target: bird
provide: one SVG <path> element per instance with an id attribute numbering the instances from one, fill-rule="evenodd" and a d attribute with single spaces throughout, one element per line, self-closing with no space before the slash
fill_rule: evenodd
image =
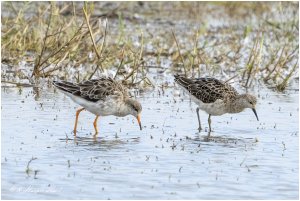
<path id="1" fill-rule="evenodd" d="M 173 76 L 175 77 L 174 81 L 189 94 L 191 98 L 198 106 L 196 110 L 198 119 L 199 127 L 199 132 L 202 130 L 199 112 L 200 109 L 204 111 L 209 114 L 208 120 L 209 128 L 208 133 L 209 137 L 211 132 L 211 116 L 218 116 L 222 115 L 226 113 L 239 113 L 248 108 L 252 109 L 258 121 L 259 121 L 257 113 L 255 108 L 256 106 L 257 100 L 255 96 L 247 93 L 243 94 L 239 94 L 231 85 L 218 79 L 209 77 L 195 78 L 187 78 L 178 74 Z"/>
<path id="2" fill-rule="evenodd" d="M 69 97 L 76 103 L 82 107 L 76 111 L 76 115 L 74 129 L 74 136 L 76 136 L 77 126 L 79 115 L 81 111 L 86 110 L 96 115 L 93 125 L 95 130 L 95 135 L 98 135 L 97 121 L 99 117 L 104 116 L 112 115 L 122 117 L 129 115 L 134 116 L 137 120 L 141 131 L 142 130 L 141 119 L 141 115 L 142 107 L 140 103 L 136 100 L 132 98 L 128 92 L 127 88 L 120 82 L 113 79 L 109 77 L 101 77 L 98 79 L 93 79 L 85 81 L 78 83 L 74 83 L 66 81 L 53 81 L 53 85 L 62 92 Z"/>

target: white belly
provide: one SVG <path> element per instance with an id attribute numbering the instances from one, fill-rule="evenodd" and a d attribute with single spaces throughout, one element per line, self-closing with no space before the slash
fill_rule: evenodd
<path id="1" fill-rule="evenodd" d="M 107 98 L 106 101 L 102 101 L 100 100 L 96 102 L 90 102 L 84 99 L 73 95 L 67 94 L 72 100 L 84 108 L 88 111 L 96 115 L 101 116 L 115 115 L 118 116 L 120 107 L 119 108 L 119 104 L 116 100 L 116 99 L 111 98 Z"/>
<path id="2" fill-rule="evenodd" d="M 184 91 L 188 93 L 192 100 L 197 104 L 199 108 L 207 113 L 212 115 L 215 116 L 219 116 L 224 114 L 228 112 L 227 111 L 225 105 L 223 101 L 219 99 L 217 100 L 213 103 L 203 103 L 203 102 L 192 95 L 183 87 L 181 85 L 181 87 Z"/>
<path id="3" fill-rule="evenodd" d="M 224 114 L 228 112 L 225 110 L 225 106 L 223 101 L 219 99 L 213 103 L 204 103 L 201 101 L 197 99 L 193 101 L 199 106 L 199 108 L 207 113 L 212 115 L 215 116 L 223 115 Z"/>

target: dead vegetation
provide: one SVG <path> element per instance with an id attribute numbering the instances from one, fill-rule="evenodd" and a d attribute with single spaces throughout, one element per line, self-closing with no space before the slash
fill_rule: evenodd
<path id="1" fill-rule="evenodd" d="M 27 4 L 22 2 L 24 5 L 16 16 L 8 18 L 2 17 L 2 21 L 4 22 L 2 40 L 2 63 L 9 63 L 13 65 L 17 65 L 19 61 L 27 57 L 32 58 L 27 61 L 32 63 L 33 67 L 31 77 L 36 78 L 46 78 L 56 76 L 69 79 L 73 78 L 79 81 L 86 79 L 91 79 L 97 72 L 101 73 L 116 66 L 118 70 L 114 77 L 120 76 L 122 80 L 128 81 L 128 84 L 134 84 L 142 82 L 145 84 L 151 84 L 146 76 L 146 71 L 142 68 L 143 64 L 143 45 L 141 42 L 139 47 L 133 47 L 129 40 L 128 43 L 118 44 L 117 38 L 111 40 L 115 40 L 113 44 L 105 44 L 108 36 L 107 29 L 108 24 L 107 19 L 100 19 L 91 17 L 94 9 L 92 3 L 84 3 L 81 14 L 77 13 L 74 4 L 69 3 L 58 6 L 58 2 L 45 3 L 37 6 L 38 12 L 33 15 L 29 21 L 25 20 L 24 13 L 28 7 Z M 75 69 L 84 64 L 87 68 L 82 70 L 73 76 L 67 68 L 70 64 Z M 14 10 L 15 3 L 11 2 L 5 2 L 6 8 L 10 8 Z M 73 12 L 65 16 L 64 12 L 70 8 Z M 124 65 L 129 66 L 129 71 L 124 70 Z M 17 25 L 12 27 L 7 25 L 17 23 Z"/>
<path id="2" fill-rule="evenodd" d="M 80 81 L 93 78 L 103 74 L 109 74 L 116 79 L 124 80 L 127 85 L 153 86 L 148 76 L 149 67 L 159 69 L 163 72 L 167 69 L 193 77 L 206 76 L 217 76 L 222 77 L 226 80 L 233 76 L 247 88 L 251 87 L 259 79 L 281 91 L 287 87 L 290 79 L 298 72 L 299 17 L 298 2 L 280 2 L 273 4 L 266 2 L 253 2 L 249 3 L 239 2 L 215 2 L 211 3 L 201 2 L 174 2 L 167 4 L 160 2 L 131 2 L 126 5 L 122 3 L 96 2 L 2 2 L 2 34 L 1 43 L 2 63 L 11 66 L 18 66 L 22 62 L 26 62 L 28 69 L 15 70 L 15 74 L 21 74 L 33 84 L 38 78 L 53 78 L 66 79 Z M 208 16 L 219 19 L 224 18 L 221 24 L 217 22 L 204 20 Z M 5 74 L 1 76 L 3 82 L 13 82 Z M 163 64 L 165 60 L 170 61 L 169 65 Z"/>

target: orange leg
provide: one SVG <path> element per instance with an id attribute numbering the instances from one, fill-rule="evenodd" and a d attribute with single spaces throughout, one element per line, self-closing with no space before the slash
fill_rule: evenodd
<path id="1" fill-rule="evenodd" d="M 82 108 L 76 111 L 76 117 L 74 129 L 74 136 L 76 136 L 77 125 L 78 119 L 80 112 L 84 110 L 86 108 Z"/>
<path id="2" fill-rule="evenodd" d="M 98 114 L 95 119 L 93 124 L 94 126 L 95 132 L 96 130 L 95 135 L 98 134 L 97 124 L 98 116 L 99 118 Z"/>

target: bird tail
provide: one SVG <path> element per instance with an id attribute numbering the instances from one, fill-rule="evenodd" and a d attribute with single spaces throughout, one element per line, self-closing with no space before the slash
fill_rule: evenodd
<path id="1" fill-rule="evenodd" d="M 53 81 L 53 83 L 52 81 L 53 85 L 64 92 L 71 93 L 73 93 L 79 90 L 79 87 L 76 85 L 70 82 L 64 81 Z"/>

